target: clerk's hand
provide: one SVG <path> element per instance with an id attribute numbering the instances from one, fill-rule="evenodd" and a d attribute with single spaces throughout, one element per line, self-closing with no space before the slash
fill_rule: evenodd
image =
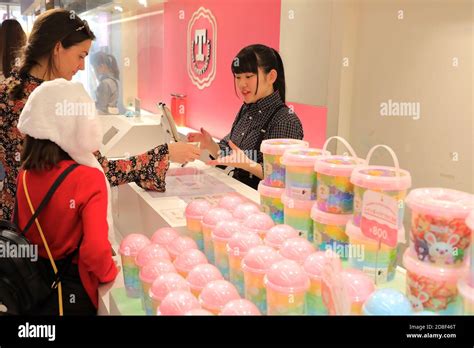
<path id="1" fill-rule="evenodd" d="M 199 142 L 200 144 L 200 148 L 203 150 L 209 150 L 213 148 L 214 142 L 211 135 L 204 128 L 200 128 L 200 132 L 190 133 L 187 136 L 187 140 L 190 142 Z"/>
<path id="2" fill-rule="evenodd" d="M 169 157 L 172 162 L 182 163 L 192 162 L 195 160 L 200 158 L 201 154 L 200 149 L 193 145 L 181 142 L 175 142 L 177 143 L 172 143 L 168 145 L 169 153 Z"/>
<path id="3" fill-rule="evenodd" d="M 246 169 L 257 164 L 249 158 L 245 152 L 238 147 L 231 141 L 228 142 L 230 149 L 231 147 L 232 153 L 228 156 L 222 157 L 206 162 L 206 164 L 215 166 L 216 165 L 224 165 L 236 168 Z"/>

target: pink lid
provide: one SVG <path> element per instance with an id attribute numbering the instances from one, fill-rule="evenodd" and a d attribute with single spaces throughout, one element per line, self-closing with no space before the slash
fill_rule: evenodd
<path id="1" fill-rule="evenodd" d="M 170 260 L 170 258 L 169 254 L 165 248 L 157 244 L 150 244 L 145 247 L 140 251 L 136 257 L 135 262 L 138 267 L 141 267 L 146 264 L 149 260 L 154 259 L 159 259 Z"/>
<path id="2" fill-rule="evenodd" d="M 153 234 L 151 239 L 152 243 L 158 244 L 164 247 L 166 247 L 172 241 L 180 235 L 177 231 L 170 227 L 163 227 L 165 228 L 160 228 Z"/>
<path id="3" fill-rule="evenodd" d="M 295 238 L 287 239 L 282 245 L 279 251 L 280 255 L 286 258 L 286 259 L 293 260 L 297 262 L 302 265 L 306 259 L 309 255 L 315 252 L 315 248 L 307 239 L 300 237 Z"/>
<path id="4" fill-rule="evenodd" d="M 270 139 L 264 140 L 261 144 L 260 151 L 265 154 L 274 155 L 283 155 L 287 149 L 300 148 L 307 148 L 309 145 L 309 143 L 305 141 L 296 139 Z"/>
<path id="5" fill-rule="evenodd" d="M 195 309 L 188 311 L 183 315 L 198 316 L 213 316 L 214 314 L 206 310 L 202 309 Z"/>
<path id="6" fill-rule="evenodd" d="M 170 243 L 167 248 L 172 258 L 176 258 L 179 255 L 185 251 L 191 249 L 198 249 L 198 247 L 196 243 L 192 238 L 183 236 L 179 236 Z"/>
<path id="7" fill-rule="evenodd" d="M 365 302 L 369 297 L 375 290 L 375 285 L 371 278 L 366 274 L 360 270 L 352 269 L 347 269 L 342 272 L 342 275 L 345 283 L 348 294 L 352 301 L 350 302 Z"/>
<path id="8" fill-rule="evenodd" d="M 403 169 L 399 169 L 400 176 L 397 177 L 397 173 L 396 168 L 384 166 L 366 165 L 362 165 L 353 170 L 350 181 L 355 185 L 369 189 L 378 189 L 388 191 L 398 191 L 407 190 L 411 185 L 411 176 L 409 172 Z"/>
<path id="9" fill-rule="evenodd" d="M 308 277 L 303 269 L 297 262 L 290 260 L 284 260 L 273 264 L 267 272 L 265 279 L 266 286 L 270 287 L 276 291 L 283 293 L 292 293 L 305 292 L 309 288 L 310 282 Z"/>
<path id="10" fill-rule="evenodd" d="M 202 219 L 205 214 L 212 208 L 211 204 L 207 201 L 203 199 L 197 199 L 192 201 L 186 206 L 185 213 L 186 218 Z"/>
<path id="11" fill-rule="evenodd" d="M 206 284 L 212 281 L 217 280 L 222 280 L 224 279 L 221 273 L 217 267 L 211 264 L 201 264 L 194 267 L 189 273 L 186 279 L 190 285 L 192 289 L 199 291 L 203 289 Z"/>
<path id="12" fill-rule="evenodd" d="M 420 213 L 438 216 L 442 216 L 452 218 L 466 218 L 474 208 L 474 195 L 456 190 L 440 188 L 418 188 L 410 191 L 405 201 L 412 210 Z"/>
<path id="13" fill-rule="evenodd" d="M 265 185 L 264 184 L 263 180 L 259 183 L 258 187 L 258 191 L 260 195 L 273 198 L 281 198 L 282 195 L 285 189 L 283 188 L 272 187 Z"/>
<path id="14" fill-rule="evenodd" d="M 178 290 L 190 292 L 189 284 L 187 282 L 182 276 L 176 273 L 166 273 L 161 275 L 156 279 L 154 280 L 150 289 L 150 297 L 161 302 L 169 293 Z"/>
<path id="15" fill-rule="evenodd" d="M 246 231 L 243 231 L 235 233 L 228 242 L 227 248 L 229 255 L 240 256 L 244 257 L 250 249 L 257 246 L 262 245 L 262 241 L 258 234 L 252 232 Z"/>
<path id="16" fill-rule="evenodd" d="M 467 298 L 469 302 L 474 303 L 474 287 L 472 287 L 468 284 L 467 279 L 460 279 L 458 283 L 458 289 L 463 298 Z"/>
<path id="17" fill-rule="evenodd" d="M 304 262 L 303 266 L 306 273 L 311 279 L 321 280 L 325 261 L 327 259 L 326 252 L 322 251 L 316 251 L 308 256 Z"/>
<path id="18" fill-rule="evenodd" d="M 223 241 L 227 242 L 235 232 L 241 231 L 242 227 L 240 222 L 236 220 L 231 219 L 231 220 L 222 221 L 217 224 L 216 226 L 212 231 L 212 239 L 215 240 Z"/>
<path id="19" fill-rule="evenodd" d="M 225 305 L 219 315 L 236 316 L 259 315 L 262 315 L 256 305 L 248 300 L 244 299 L 239 299 L 237 300 L 233 300 L 229 302 Z"/>
<path id="20" fill-rule="evenodd" d="M 223 208 L 229 211 L 229 212 L 233 212 L 238 205 L 244 203 L 245 199 L 240 196 L 236 194 L 227 194 L 220 199 L 218 203 L 218 207 Z"/>
<path id="21" fill-rule="evenodd" d="M 280 255 L 271 246 L 260 245 L 262 246 L 257 246 L 249 250 L 249 251 L 243 259 L 242 262 L 242 271 L 248 271 L 254 273 L 258 273 L 263 274 L 275 263 L 282 260 L 284 258 Z"/>
<path id="22" fill-rule="evenodd" d="M 466 219 L 466 224 L 473 232 L 474 230 L 474 210 L 472 210 L 468 217 Z M 474 258 L 474 255 L 473 256 Z"/>
<path id="23" fill-rule="evenodd" d="M 204 264 L 209 263 L 204 253 L 197 249 L 189 249 L 178 255 L 174 262 L 174 266 L 178 271 L 187 273 L 191 271 L 194 267 L 200 264 Z"/>
<path id="24" fill-rule="evenodd" d="M 187 312 L 194 309 L 198 309 L 201 307 L 198 300 L 191 293 L 187 291 L 178 290 L 169 293 L 163 300 L 158 310 L 158 315 L 183 315 Z"/>
<path id="25" fill-rule="evenodd" d="M 284 192 L 282 195 L 282 203 L 287 207 L 293 209 L 293 208 L 301 210 L 305 210 L 310 211 L 315 203 L 315 201 L 309 200 L 299 200 L 288 197 Z"/>
<path id="26" fill-rule="evenodd" d="M 139 273 L 139 277 L 142 281 L 147 283 L 151 283 L 162 274 L 176 272 L 175 268 L 171 262 L 167 260 L 157 259 L 152 259 L 145 264 L 141 269 Z"/>
<path id="27" fill-rule="evenodd" d="M 450 282 L 455 282 L 459 279 L 464 278 L 468 273 L 468 268 L 466 262 L 462 267 L 453 268 L 443 267 L 443 265 L 433 265 L 433 264 L 421 261 L 414 255 L 412 250 L 407 249 L 403 256 L 403 264 L 407 271 L 413 273 L 430 278 L 437 282 L 447 281 Z"/>
<path id="28" fill-rule="evenodd" d="M 314 204 L 311 210 L 311 218 L 315 221 L 322 224 L 331 225 L 345 226 L 350 219 L 352 218 L 352 214 L 336 214 L 328 213 L 318 209 L 317 204 Z"/>
<path id="29" fill-rule="evenodd" d="M 251 214 L 255 213 L 260 212 L 260 208 L 255 204 L 250 202 L 246 202 L 241 204 L 236 207 L 233 213 L 233 217 L 241 221 Z"/>
<path id="30" fill-rule="evenodd" d="M 279 249 L 285 240 L 292 238 L 295 238 L 299 236 L 299 232 L 292 227 L 288 225 L 280 224 L 281 225 L 276 225 L 268 230 L 265 236 L 264 240 L 265 244 L 275 248 Z"/>
<path id="31" fill-rule="evenodd" d="M 299 149 L 289 149 L 285 151 L 282 158 L 281 163 L 286 166 L 295 166 L 314 167 L 317 158 L 323 155 L 330 155 L 330 151 L 323 151 L 322 149 L 310 148 L 301 148 Z"/>
<path id="32" fill-rule="evenodd" d="M 128 234 L 122 241 L 119 249 L 119 253 L 125 256 L 131 256 L 135 257 L 139 252 L 143 248 L 151 243 L 149 239 L 145 235 L 139 234 Z"/>
<path id="33" fill-rule="evenodd" d="M 364 159 L 359 158 L 355 157 L 338 155 L 331 155 L 317 158 L 314 168 L 315 172 L 322 174 L 331 176 L 335 176 L 350 177 L 353 171 L 357 166 L 362 165 L 366 163 Z"/>
<path id="34" fill-rule="evenodd" d="M 233 300 L 240 299 L 240 296 L 237 290 L 233 284 L 225 280 L 216 280 L 210 282 L 205 286 L 200 294 L 199 299 L 200 302 L 203 307 L 208 309 L 221 311 L 224 306 L 229 302 Z"/>
<path id="35" fill-rule="evenodd" d="M 261 212 L 257 213 L 255 213 L 248 216 L 244 221 L 243 226 L 255 232 L 264 231 L 266 231 L 275 225 L 274 222 L 270 216 L 265 213 Z"/>
<path id="36" fill-rule="evenodd" d="M 208 213 L 204 215 L 202 222 L 205 225 L 212 228 L 212 227 L 216 226 L 218 222 L 227 220 L 232 219 L 232 212 L 231 214 L 228 210 L 221 208 L 213 208 L 207 212 Z"/>
<path id="37" fill-rule="evenodd" d="M 377 243 L 377 241 L 373 239 L 371 239 L 364 235 L 361 230 L 359 226 L 358 228 L 353 222 L 351 218 L 347 223 L 346 225 L 345 232 L 347 236 L 351 238 L 355 238 L 362 242 L 370 244 L 371 243 Z M 398 230 L 398 243 L 404 243 L 406 242 L 405 237 L 405 230 L 403 226 Z"/>

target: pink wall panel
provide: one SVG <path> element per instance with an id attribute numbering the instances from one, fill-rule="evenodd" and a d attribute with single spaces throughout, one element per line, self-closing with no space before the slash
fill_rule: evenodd
<path id="1" fill-rule="evenodd" d="M 311 147 L 321 148 L 323 146 L 326 139 L 326 128 L 327 108 L 319 106 L 314 106 L 287 101 L 287 105 L 293 108 L 294 112 L 298 115 L 302 123 L 304 131 L 304 139 L 309 142 Z"/>

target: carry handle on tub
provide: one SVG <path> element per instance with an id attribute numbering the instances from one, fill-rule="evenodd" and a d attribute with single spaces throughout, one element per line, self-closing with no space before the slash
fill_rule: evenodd
<path id="1" fill-rule="evenodd" d="M 379 144 L 371 148 L 366 158 L 366 164 L 369 165 L 370 160 L 375 150 L 380 147 L 385 148 L 390 154 L 393 160 L 395 167 L 396 171 L 396 176 L 400 178 L 400 169 L 398 157 L 392 148 L 388 146 L 383 144 Z"/>
<path id="2" fill-rule="evenodd" d="M 327 149 L 327 147 L 331 140 L 335 139 L 338 140 L 345 145 L 346 149 L 349 150 L 350 153 L 352 157 L 357 158 L 357 156 L 354 150 L 347 140 L 342 137 L 338 136 L 333 136 L 329 138 L 328 138 L 324 144 L 323 147 L 323 152 L 324 154 Z"/>

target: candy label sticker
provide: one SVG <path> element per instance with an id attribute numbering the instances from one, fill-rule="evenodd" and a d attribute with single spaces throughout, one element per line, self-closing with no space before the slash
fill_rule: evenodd
<path id="1" fill-rule="evenodd" d="M 364 235 L 369 238 L 380 242 L 391 247 L 396 247 L 398 240 L 398 203 L 396 199 L 378 192 L 368 190 L 363 194 L 362 211 L 361 230 Z"/>
<path id="2" fill-rule="evenodd" d="M 306 200 L 310 200 L 312 195 L 312 193 L 311 189 L 306 188 L 290 187 L 289 188 L 289 196 L 290 196 L 296 199 Z"/>

